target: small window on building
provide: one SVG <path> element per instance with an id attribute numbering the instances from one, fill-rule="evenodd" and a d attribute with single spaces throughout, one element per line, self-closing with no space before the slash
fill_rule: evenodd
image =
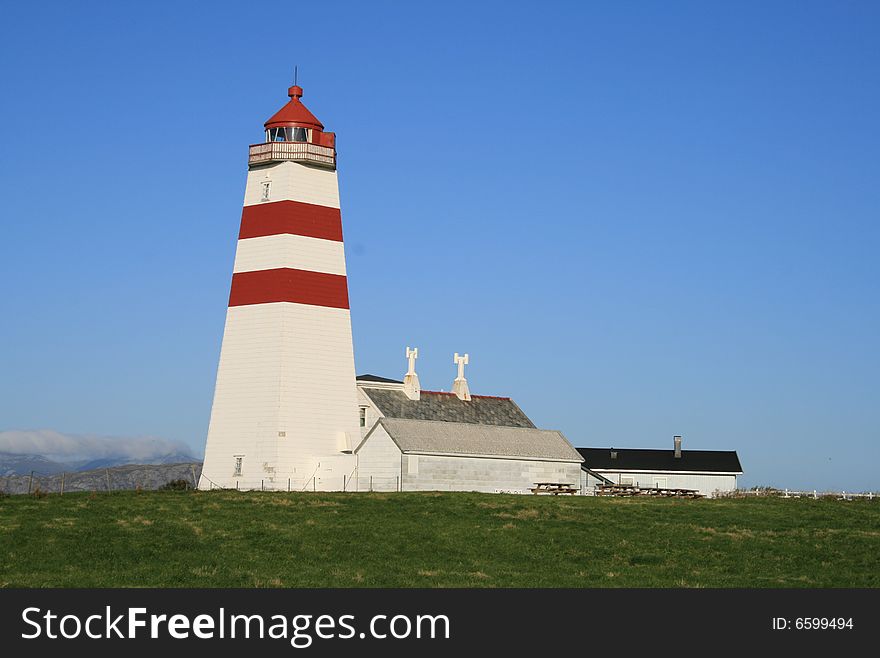
<path id="1" fill-rule="evenodd" d="M 634 478 L 631 476 L 620 476 L 619 479 L 619 484 L 632 486 L 634 483 Z"/>
<path id="2" fill-rule="evenodd" d="M 235 456 L 234 461 L 234 471 L 233 476 L 241 476 L 242 472 L 242 468 L 243 456 Z"/>
<path id="3" fill-rule="evenodd" d="M 359 423 L 360 427 L 366 427 L 366 417 L 367 407 L 359 407 Z"/>
<path id="4" fill-rule="evenodd" d="M 262 181 L 262 190 L 261 201 L 270 201 L 271 185 L 271 181 Z"/>
<path id="5" fill-rule="evenodd" d="M 409 474 L 418 474 L 419 470 L 419 455 L 410 455 L 408 458 L 408 470 L 407 468 Z"/>

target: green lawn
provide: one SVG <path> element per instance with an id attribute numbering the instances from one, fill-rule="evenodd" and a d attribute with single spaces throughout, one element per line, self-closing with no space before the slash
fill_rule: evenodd
<path id="1" fill-rule="evenodd" d="M 656 500 L 488 495 L 456 493 L 348 494 L 201 492 L 106 493 L 41 497 L 11 496 L 0 498 L 0 586 L 9 587 L 340 587 L 359 586 L 392 587 L 880 587 L 880 502 L 796 499 Z"/>

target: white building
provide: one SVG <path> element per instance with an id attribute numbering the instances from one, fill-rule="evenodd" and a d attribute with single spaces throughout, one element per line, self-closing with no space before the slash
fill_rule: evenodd
<path id="1" fill-rule="evenodd" d="M 383 417 L 379 419 L 356 450 L 358 461 L 357 489 L 361 490 L 444 491 L 461 491 L 527 493 L 539 482 L 569 483 L 576 487 L 580 479 L 581 456 L 559 431 L 432 420 L 416 420 Z"/>
<path id="2" fill-rule="evenodd" d="M 506 397 L 471 395 L 463 373 L 469 356 L 454 356 L 459 372 L 453 383 L 453 392 L 420 391 L 414 365 L 417 351 L 408 349 L 409 371 L 403 381 L 367 375 L 358 377 L 359 416 L 363 440 L 355 451 L 358 460 L 356 477 L 351 488 L 361 491 L 427 490 L 529 493 L 537 482 L 564 483 L 578 487 L 582 457 L 559 431 L 538 429 L 513 400 Z"/>
<path id="3" fill-rule="evenodd" d="M 577 448 L 584 461 L 582 465 L 581 483 L 582 493 L 592 493 L 596 486 L 605 483 L 631 485 L 643 488 L 691 489 L 711 498 L 717 492 L 734 491 L 737 487 L 737 477 L 743 473 L 736 451 L 681 450 L 681 436 L 675 436 L 672 450 L 603 448 Z"/>
<path id="4" fill-rule="evenodd" d="M 336 166 L 335 138 L 300 101 L 302 89 L 295 85 L 288 90 L 290 101 L 265 123 L 265 142 L 250 146 L 244 204 L 205 453 L 200 488 L 341 490 L 354 471 L 356 459 L 351 452 L 360 440 L 351 327 Z"/>

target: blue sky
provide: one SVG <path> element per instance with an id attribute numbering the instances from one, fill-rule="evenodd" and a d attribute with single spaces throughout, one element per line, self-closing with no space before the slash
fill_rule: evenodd
<path id="1" fill-rule="evenodd" d="M 746 471 L 742 484 L 876 491 L 880 458 L 880 302 L 880 184 L 880 7 L 872 2 L 415 3 L 153 3 L 6 3 L 0 25 L 2 239 L 0 254 L 0 430 L 43 428 L 75 434 L 160 437 L 203 450 L 246 175 L 246 145 L 262 140 L 262 123 L 284 103 L 295 63 L 306 104 L 337 137 L 357 371 L 401 377 L 405 345 L 418 345 L 422 387 L 448 390 L 455 374 L 452 352 L 469 352 L 472 392 L 512 396 L 540 426 L 561 429 L 576 446 L 672 447 L 672 434 L 684 434 L 685 448 L 737 449 Z"/>

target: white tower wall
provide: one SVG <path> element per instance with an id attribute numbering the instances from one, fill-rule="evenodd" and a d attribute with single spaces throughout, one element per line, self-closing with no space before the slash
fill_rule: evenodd
<path id="1" fill-rule="evenodd" d="M 248 174 L 241 233 L 236 252 L 232 290 L 223 339 L 200 488 L 341 490 L 356 467 L 355 457 L 349 454 L 360 438 L 351 326 L 343 245 L 338 215 L 339 201 L 336 170 L 287 161 L 253 168 Z M 237 458 L 241 458 L 241 474 L 235 472 Z"/>

